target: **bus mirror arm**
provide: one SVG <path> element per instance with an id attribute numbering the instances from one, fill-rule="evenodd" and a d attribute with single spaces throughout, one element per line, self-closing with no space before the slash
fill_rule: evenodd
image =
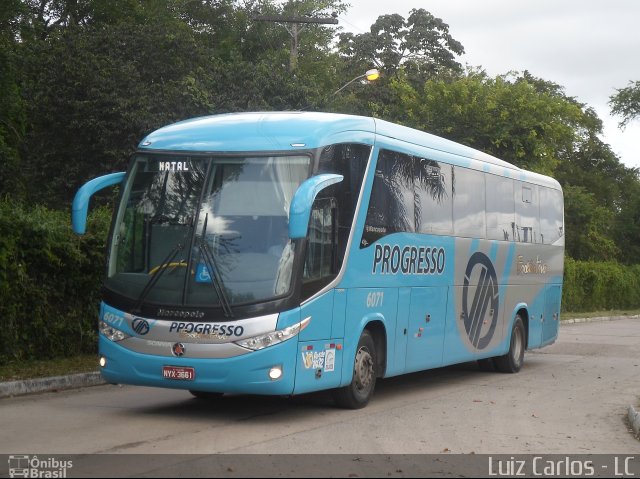
<path id="1" fill-rule="evenodd" d="M 291 240 L 306 238 L 312 205 L 318 193 L 322 190 L 329 186 L 343 181 L 344 176 L 335 174 L 321 174 L 310 178 L 303 182 L 297 190 L 291 202 L 289 214 L 289 236 Z"/>
<path id="2" fill-rule="evenodd" d="M 86 233 L 86 223 L 90 198 L 97 192 L 107 187 L 121 183 L 125 177 L 125 172 L 119 172 L 98 177 L 91 180 L 85 184 L 79 189 L 74 198 L 72 208 L 72 226 L 75 233 L 80 235 Z"/>

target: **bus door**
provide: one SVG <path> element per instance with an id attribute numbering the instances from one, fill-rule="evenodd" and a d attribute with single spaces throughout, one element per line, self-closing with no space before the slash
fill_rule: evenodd
<path id="1" fill-rule="evenodd" d="M 443 364 L 443 349 L 448 299 L 448 286 L 428 287 L 412 288 L 410 302 L 406 352 L 406 372 L 415 371 L 439 367 Z"/>

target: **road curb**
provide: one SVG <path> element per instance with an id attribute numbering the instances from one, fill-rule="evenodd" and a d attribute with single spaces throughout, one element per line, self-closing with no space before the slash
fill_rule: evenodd
<path id="1" fill-rule="evenodd" d="M 613 321 L 625 319 L 636 319 L 640 318 L 640 315 L 625 315 L 621 316 L 615 316 L 599 317 L 585 318 L 561 319 L 561 325 L 572 324 L 585 323 L 596 322 Z"/>
<path id="2" fill-rule="evenodd" d="M 61 376 L 50 377 L 4 382 L 0 382 L 0 398 L 61 390 L 72 389 L 101 385 L 106 383 L 99 371 L 83 373 Z"/>

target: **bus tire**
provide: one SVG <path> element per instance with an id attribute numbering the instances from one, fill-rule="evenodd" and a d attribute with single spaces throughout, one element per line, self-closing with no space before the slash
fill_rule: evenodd
<path id="1" fill-rule="evenodd" d="M 517 373 L 522 367 L 524 360 L 524 354 L 526 347 L 526 335 L 523 321 L 520 315 L 518 313 L 515 318 L 511 333 L 510 344 L 509 351 L 504 355 L 493 359 L 497 370 L 506 373 Z"/>
<path id="2" fill-rule="evenodd" d="M 195 398 L 205 400 L 213 400 L 221 398 L 224 394 L 222 393 L 203 391 L 189 390 L 189 391 Z"/>
<path id="3" fill-rule="evenodd" d="M 333 397 L 337 406 L 350 409 L 359 409 L 365 407 L 368 403 L 372 396 L 375 386 L 377 374 L 377 360 L 374 340 L 371 334 L 368 330 L 364 330 L 359 340 L 354 360 L 353 373 L 351 383 L 344 387 L 333 390 Z"/>

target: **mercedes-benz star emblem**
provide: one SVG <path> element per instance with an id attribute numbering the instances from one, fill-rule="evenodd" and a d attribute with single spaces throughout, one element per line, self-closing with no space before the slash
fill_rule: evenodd
<path id="1" fill-rule="evenodd" d="M 172 352 L 176 357 L 180 357 L 184 355 L 186 351 L 184 344 L 180 343 L 175 343 L 172 347 Z"/>

